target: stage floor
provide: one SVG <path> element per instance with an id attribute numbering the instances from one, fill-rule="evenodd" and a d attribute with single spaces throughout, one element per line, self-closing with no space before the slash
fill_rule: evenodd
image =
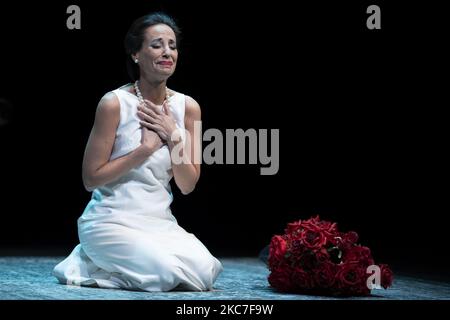
<path id="1" fill-rule="evenodd" d="M 224 270 L 215 283 L 215 291 L 205 292 L 164 292 L 164 293 L 101 289 L 62 285 L 51 274 L 53 267 L 65 257 L 0 257 L 0 300 L 139 300 L 260 300 L 324 300 L 337 299 L 329 297 L 278 293 L 269 287 L 267 280 L 268 270 L 264 263 L 256 258 L 219 258 L 223 264 Z M 450 300 L 450 283 L 431 280 L 422 277 L 397 274 L 392 287 L 387 290 L 373 290 L 371 297 L 357 298 L 344 298 L 348 299 L 383 300 L 432 300 L 441 299 Z"/>

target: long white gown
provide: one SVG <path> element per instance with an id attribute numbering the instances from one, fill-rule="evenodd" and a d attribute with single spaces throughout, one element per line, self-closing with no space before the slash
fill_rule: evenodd
<path id="1" fill-rule="evenodd" d="M 204 291 L 213 290 L 213 284 L 223 269 L 221 262 L 215 258 L 195 235 L 183 229 L 172 214 L 170 206 L 173 199 L 169 182 L 173 176 L 168 146 L 164 145 L 142 164 L 115 181 L 94 190 L 91 199 L 82 215 L 78 219 L 78 234 L 80 242 L 66 259 L 54 267 L 53 274 L 62 284 L 149 291 L 168 291 L 173 290 Z M 118 158 L 130 152 L 140 145 L 141 131 L 137 114 L 138 98 L 122 87 L 113 91 L 118 97 L 120 104 L 120 121 L 116 134 L 111 160 Z M 176 119 L 178 128 L 184 129 L 185 97 L 182 93 L 176 93 L 169 98 L 170 108 Z M 183 139 L 185 140 L 184 130 L 181 130 Z"/>

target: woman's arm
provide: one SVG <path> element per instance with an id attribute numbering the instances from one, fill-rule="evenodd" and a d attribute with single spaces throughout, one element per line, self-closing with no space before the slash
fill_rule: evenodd
<path id="1" fill-rule="evenodd" d="M 82 173 L 83 182 L 86 190 L 91 191 L 97 187 L 115 180 L 142 163 L 156 150 L 156 146 L 153 148 L 147 144 L 143 144 L 133 151 L 122 157 L 109 161 L 114 143 L 116 132 L 120 119 L 120 106 L 118 98 L 112 93 L 108 93 L 102 98 L 97 107 L 94 124 L 87 143 L 83 160 Z"/>
<path id="2" fill-rule="evenodd" d="M 181 141 L 182 140 L 174 141 L 168 140 L 168 144 L 171 154 L 176 145 L 177 149 L 176 151 L 177 155 L 181 156 L 183 161 L 175 161 L 180 164 L 177 164 L 172 161 L 172 167 L 174 178 L 176 184 L 183 194 L 187 195 L 195 189 L 195 186 L 200 176 L 200 163 L 196 163 L 192 160 L 194 157 L 195 151 L 198 151 L 201 145 L 201 133 L 194 130 L 194 124 L 196 121 L 201 122 L 201 110 L 199 104 L 192 98 L 186 95 L 185 120 L 185 134 L 190 136 L 185 138 L 191 142 L 185 145 L 187 146 L 184 147 L 177 146 Z M 190 148 L 189 152 L 186 152 L 185 148 L 186 147 Z"/>

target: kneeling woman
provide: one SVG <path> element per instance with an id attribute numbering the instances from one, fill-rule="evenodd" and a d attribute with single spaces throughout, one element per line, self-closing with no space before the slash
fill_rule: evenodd
<path id="1" fill-rule="evenodd" d="M 180 227 L 171 212 L 172 193 L 169 183 L 173 176 L 176 184 L 183 194 L 188 194 L 194 189 L 200 175 L 200 164 L 195 164 L 190 158 L 194 151 L 184 149 L 189 145 L 191 149 L 202 138 L 194 135 L 194 122 L 201 120 L 200 108 L 195 100 L 185 95 L 166 88 L 167 79 L 174 73 L 178 57 L 177 44 L 178 28 L 172 19 L 165 14 L 155 13 L 140 18 L 133 23 L 125 38 L 125 46 L 129 57 L 128 70 L 135 83 L 125 85 L 106 94 L 101 100 L 97 108 L 94 125 L 86 149 L 83 164 L 83 179 L 86 189 L 93 192 L 91 200 L 78 221 L 78 233 L 80 242 L 68 257 L 54 268 L 53 273 L 61 283 L 106 288 L 120 288 L 132 290 L 157 291 L 184 290 L 203 291 L 212 290 L 214 282 L 223 269 L 222 265 L 195 236 Z M 174 162 L 171 153 L 175 147 L 184 160 Z M 191 143 L 187 144 L 185 139 L 190 139 Z"/>

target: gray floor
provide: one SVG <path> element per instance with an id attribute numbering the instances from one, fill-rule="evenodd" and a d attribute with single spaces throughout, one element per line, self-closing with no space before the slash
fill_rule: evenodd
<path id="1" fill-rule="evenodd" d="M 327 297 L 277 293 L 269 287 L 267 280 L 268 271 L 264 263 L 256 258 L 220 258 L 224 266 L 224 272 L 220 275 L 215 284 L 215 291 L 209 292 L 173 292 L 157 293 L 78 287 L 59 284 L 51 274 L 52 267 L 64 258 L 62 257 L 0 257 L 0 300 L 117 300 L 217 300 L 251 299 L 276 300 L 327 300 L 335 298 Z M 450 300 L 450 283 L 438 282 L 414 277 L 397 275 L 393 287 L 387 290 L 372 290 L 372 297 L 356 298 L 352 299 L 387 300 L 432 300 L 441 299 Z"/>

